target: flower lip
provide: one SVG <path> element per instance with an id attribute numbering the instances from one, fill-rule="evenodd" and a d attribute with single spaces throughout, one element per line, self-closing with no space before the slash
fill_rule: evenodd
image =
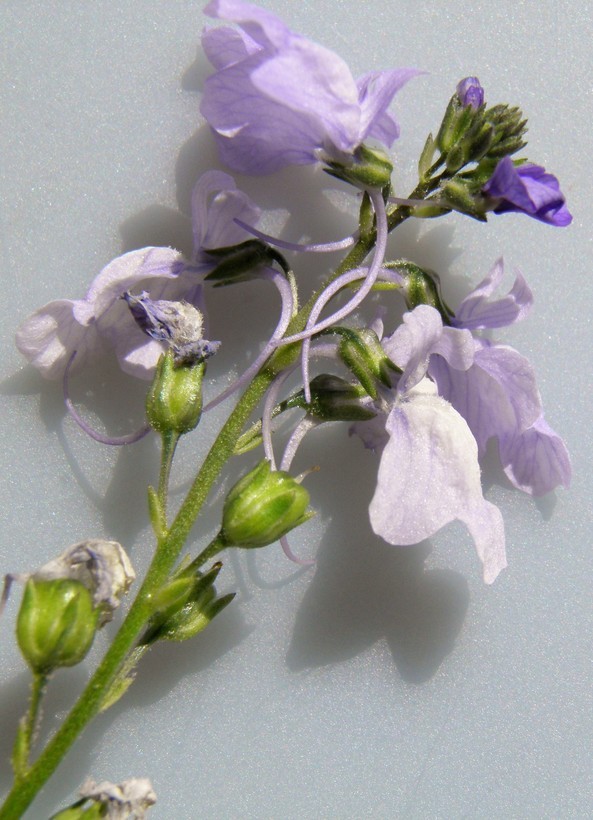
<path id="1" fill-rule="evenodd" d="M 560 189 L 558 179 L 540 166 L 529 163 L 517 165 L 507 156 L 500 160 L 495 169 L 493 174 L 482 190 L 493 202 L 493 213 L 515 212 L 524 213 L 548 224 L 564 227 L 571 223 L 572 217 L 565 203 L 565 198 Z"/>

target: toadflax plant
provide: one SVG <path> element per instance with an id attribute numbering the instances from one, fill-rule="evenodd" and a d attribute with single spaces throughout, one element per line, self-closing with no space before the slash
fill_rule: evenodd
<path id="1" fill-rule="evenodd" d="M 120 627 L 78 701 L 42 749 L 35 744 L 43 696 L 55 670 L 82 662 L 99 631 L 133 586 L 135 573 L 123 545 L 94 536 L 63 550 L 36 570 L 6 574 L 2 608 L 15 581 L 24 584 L 17 620 L 17 642 L 33 678 L 30 704 L 18 727 L 12 759 L 14 783 L 0 811 L 0 818 L 19 818 L 91 720 L 124 695 L 142 669 L 142 657 L 158 640 L 185 641 L 202 631 L 235 597 L 218 594 L 215 585 L 228 549 L 259 549 L 279 541 L 289 560 L 314 563 L 294 555 L 287 536 L 313 516 L 305 477 L 290 470 L 300 443 L 313 428 L 341 422 L 376 454 L 377 480 L 369 511 L 370 528 L 395 548 L 424 541 L 454 519 L 463 522 L 473 540 L 485 583 L 492 583 L 506 566 L 503 514 L 482 492 L 480 460 L 494 438 L 505 474 L 516 488 L 537 497 L 570 483 L 571 466 L 563 439 L 546 423 L 533 366 L 517 350 L 496 340 L 496 330 L 527 318 L 534 296 L 520 271 L 506 287 L 501 257 L 457 306 L 445 303 L 438 273 L 419 267 L 413 259 L 389 258 L 386 238 L 406 220 L 436 218 L 454 212 L 484 222 L 503 214 L 524 214 L 554 227 L 567 227 L 572 220 L 556 177 L 526 158 L 526 122 L 518 107 L 491 103 L 476 76 L 461 79 L 420 156 L 417 180 L 406 199 L 395 194 L 391 178 L 399 127 L 392 108 L 399 89 L 422 73 L 418 67 L 394 67 L 355 78 L 339 55 L 289 30 L 274 14 L 240 0 L 211 0 L 204 13 L 218 22 L 206 28 L 201 42 L 213 69 L 204 86 L 201 107 L 225 166 L 244 175 L 269 175 L 288 165 L 316 165 L 345 188 L 359 205 L 359 224 L 345 240 L 319 245 L 296 245 L 267 236 L 257 227 L 262 211 L 225 171 L 209 170 L 196 181 L 192 198 L 193 253 L 187 258 L 173 248 L 146 247 L 121 255 L 98 272 L 82 299 L 58 298 L 23 320 L 16 337 L 17 348 L 42 375 L 61 384 L 68 410 L 84 432 L 103 444 L 129 446 L 146 434 L 159 438 L 162 468 L 147 490 L 147 508 L 154 535 L 153 558 Z M 259 279 L 271 282 L 282 299 L 277 324 L 250 367 L 205 406 L 201 396 L 209 360 L 228 340 L 207 321 L 209 288 Z M 98 433 L 79 414 L 69 399 L 69 378 L 90 366 L 105 349 L 112 350 L 125 373 L 148 380 L 145 425 L 118 439 Z M 118 784 L 88 780 L 71 806 L 57 817 L 142 817 L 157 799 L 149 780 L 132 778 Z M 170 509 L 169 481 L 180 439 L 197 431 L 204 413 L 232 395 L 233 407 L 178 509 Z M 224 500 L 218 534 L 198 551 L 189 535 L 228 461 L 238 465 L 235 480 Z M 342 250 L 344 257 L 304 304 L 298 295 L 307 253 Z M 391 316 L 380 298 L 386 289 L 399 295 L 403 311 Z M 290 433 L 281 452 L 274 431 L 275 418 L 287 418 Z M 371 298 L 375 320 L 366 322 L 358 308 Z M 241 465 L 244 452 L 259 453 L 256 467 Z"/>

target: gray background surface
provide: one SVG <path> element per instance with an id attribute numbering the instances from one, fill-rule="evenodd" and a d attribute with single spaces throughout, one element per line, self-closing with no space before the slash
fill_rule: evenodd
<path id="1" fill-rule="evenodd" d="M 272 8 L 295 29 L 345 56 L 355 76 L 372 69 L 414 64 L 431 72 L 408 86 L 397 98 L 403 138 L 396 145 L 396 177 L 403 196 L 413 186 L 415 163 L 427 132 L 436 127 L 457 80 L 477 73 L 490 101 L 519 103 L 530 121 L 528 156 L 558 175 L 575 219 L 569 230 L 553 229 L 520 216 L 495 218 L 486 226 L 453 217 L 406 229 L 392 239 L 391 250 L 450 274 L 450 292 L 460 294 L 482 277 L 500 254 L 524 272 L 537 300 L 530 319 L 504 337 L 534 362 L 550 423 L 565 437 L 573 459 L 573 487 L 536 503 L 510 488 L 492 458 L 485 467 L 486 496 L 504 511 L 510 566 L 492 587 L 484 587 L 469 535 L 457 524 L 413 549 L 390 548 L 372 536 L 366 514 L 378 462 L 341 428 L 314 435 L 298 456 L 297 468 L 321 464 L 309 484 L 319 516 L 291 542 L 300 554 L 318 556 L 315 569 L 295 571 L 276 546 L 254 555 L 233 555 L 226 565 L 222 589 L 239 591 L 238 599 L 208 631 L 191 643 L 159 647 L 144 663 L 132 692 L 88 731 L 27 816 L 48 817 L 89 774 L 99 780 L 149 775 L 159 796 L 154 818 L 583 817 L 592 814 L 592 661 L 591 308 L 591 4 L 579 2 L 316 2 L 277 1 Z M 121 251 L 148 244 L 190 245 L 187 211 L 192 181 L 205 169 L 218 166 L 214 145 L 198 114 L 199 90 L 208 69 L 199 50 L 202 4 L 188 0 L 6 2 L 2 3 L 1 266 L 2 276 L 1 449 L 0 497 L 3 513 L 0 565 L 2 572 L 31 570 L 74 541 L 104 535 L 124 542 L 140 572 L 146 566 L 151 542 L 145 523 L 145 483 L 158 469 L 154 441 L 118 452 L 86 439 L 64 415 L 59 385 L 45 382 L 24 364 L 11 342 L 17 325 L 32 310 L 53 298 L 82 296 L 92 276 Z M 311 169 L 296 169 L 265 180 L 238 180 L 271 213 L 266 224 L 287 238 L 336 239 L 353 229 L 342 189 Z M 263 284 L 213 293 L 210 322 L 226 345 L 211 369 L 211 395 L 234 360 L 237 370 L 251 361 L 263 332 L 275 324 L 276 296 Z M 73 396 L 92 420 L 114 434 L 130 431 L 142 418 L 142 385 L 117 374 L 109 363 L 75 382 Z M 0 625 L 0 787 L 8 784 L 10 747 L 18 716 L 25 709 L 27 675 L 11 639 L 17 595 Z M 47 701 L 45 732 L 54 724 L 88 674 L 83 668 L 57 675 Z M 210 417 L 184 448 L 174 482 L 178 500 L 217 425 Z M 216 498 L 204 526 L 196 531 L 193 552 L 218 525 Z M 296 261 L 311 284 L 328 259 Z M 104 642 L 99 639 L 90 660 L 98 658 Z"/>

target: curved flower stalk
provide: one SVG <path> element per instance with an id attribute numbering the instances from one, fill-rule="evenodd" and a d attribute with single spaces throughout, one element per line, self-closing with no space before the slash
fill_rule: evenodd
<path id="1" fill-rule="evenodd" d="M 317 319 L 323 309 L 333 296 L 345 286 L 358 278 L 358 272 L 348 272 L 339 277 L 327 287 L 322 292 L 311 311 L 304 330 L 300 333 L 283 338 L 278 344 L 284 345 L 299 341 L 303 342 L 301 355 L 303 376 L 306 400 L 310 401 L 308 362 L 311 336 L 341 321 L 349 315 L 361 304 L 372 289 L 378 278 L 384 261 L 388 234 L 387 218 L 382 193 L 374 189 L 369 189 L 368 193 L 375 211 L 377 236 L 373 259 L 369 268 L 363 284 L 346 304 L 326 319 L 316 324 Z"/>
<path id="2" fill-rule="evenodd" d="M 236 224 L 248 232 L 270 245 L 294 252 L 307 252 L 328 253 L 346 249 L 354 245 L 358 237 L 358 231 L 340 240 L 326 243 L 316 243 L 304 244 L 294 243 L 277 238 L 263 232 L 239 219 L 235 219 Z"/>
<path id="3" fill-rule="evenodd" d="M 419 71 L 410 67 L 374 72 L 355 80 L 345 62 L 335 53 L 291 31 L 272 13 L 242 0 L 212 0 L 204 10 L 207 15 L 238 24 L 238 29 L 225 26 L 204 30 L 202 45 L 216 72 L 206 80 L 201 111 L 213 130 L 223 162 L 235 171 L 255 175 L 271 173 L 285 166 L 316 163 L 320 161 L 352 164 L 356 150 L 366 138 L 377 139 L 389 148 L 400 133 L 398 125 L 388 109 L 395 95 Z"/>
<path id="4" fill-rule="evenodd" d="M 259 277 L 271 280 L 278 290 L 281 298 L 281 314 L 277 326 L 272 335 L 252 364 L 245 370 L 243 374 L 204 407 L 205 412 L 211 410 L 231 395 L 248 384 L 251 379 L 256 375 L 275 348 L 275 343 L 282 338 L 289 324 L 295 313 L 296 304 L 294 290 L 289 280 L 281 273 L 270 268 L 264 268 Z"/>
<path id="5" fill-rule="evenodd" d="M 16 346 L 47 379 L 63 378 L 74 351 L 76 356 L 72 364 L 73 373 L 95 359 L 106 342 L 114 347 L 122 369 L 135 376 L 149 378 L 163 349 L 162 343 L 145 335 L 137 326 L 120 297 L 126 292 L 138 288 L 146 290 L 153 300 L 186 301 L 197 307 L 202 306 L 202 280 L 218 263 L 206 250 L 240 243 L 249 235 L 233 221 L 235 217 L 242 217 L 249 222 L 256 222 L 261 212 L 243 192 L 239 191 L 231 176 L 218 171 L 211 171 L 203 175 L 195 186 L 192 198 L 192 214 L 194 252 L 188 261 L 177 251 L 170 248 L 149 247 L 127 253 L 110 262 L 97 276 L 83 299 L 53 301 L 36 311 L 20 326 L 16 336 Z"/>

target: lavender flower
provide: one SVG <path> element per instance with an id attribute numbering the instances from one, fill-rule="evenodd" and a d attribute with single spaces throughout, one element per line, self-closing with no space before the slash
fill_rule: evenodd
<path id="1" fill-rule="evenodd" d="M 370 421 L 356 423 L 352 428 L 368 440 L 367 431 L 371 431 L 370 439 L 383 446 L 376 489 L 369 508 L 371 524 L 375 532 L 392 545 L 405 545 L 417 543 L 429 537 L 453 520 L 461 520 L 468 527 L 483 565 L 484 580 L 490 584 L 506 565 L 504 529 L 500 510 L 482 497 L 477 444 L 465 420 L 447 401 L 437 395 L 437 387 L 427 376 L 430 357 L 437 351 L 453 367 L 465 370 L 470 367 L 473 359 L 473 341 L 470 332 L 444 327 L 439 313 L 432 307 L 422 305 L 404 316 L 404 322 L 383 344 L 385 351 L 403 371 L 393 389 L 375 406 L 379 415 Z"/>
<path id="2" fill-rule="evenodd" d="M 507 155 L 498 163 L 492 176 L 482 190 L 493 202 L 491 209 L 494 213 L 517 212 L 524 213 L 548 224 L 564 227 L 571 223 L 572 217 L 565 204 L 565 198 L 561 191 L 556 177 L 546 172 L 543 167 L 528 163 L 516 166 Z"/>
<path id="3" fill-rule="evenodd" d="M 205 30 L 202 40 L 204 49 L 216 72 L 206 80 L 201 110 L 214 132 L 223 162 L 238 172 L 258 175 L 270 173 L 288 165 L 327 161 L 349 164 L 355 151 L 367 137 L 377 139 L 389 148 L 399 134 L 397 122 L 387 110 L 398 90 L 419 71 L 405 68 L 369 73 L 355 81 L 345 62 L 333 52 L 291 31 L 274 14 L 242 0 L 212 0 L 205 9 L 206 14 L 238 24 L 239 30 L 226 27 Z"/>
<path id="4" fill-rule="evenodd" d="M 232 220 L 238 216 L 248 223 L 258 222 L 260 211 L 245 194 L 237 189 L 233 179 L 222 172 L 212 171 L 203 175 L 195 186 L 192 198 L 192 218 L 194 241 L 194 251 L 190 260 L 186 260 L 178 251 L 168 248 L 149 247 L 127 253 L 110 262 L 97 276 L 83 299 L 53 301 L 36 311 L 20 326 L 16 336 L 17 347 L 44 376 L 51 379 L 63 377 L 73 355 L 72 370 L 78 369 L 96 357 L 107 339 L 114 347 L 122 369 L 133 375 L 149 378 L 163 349 L 162 342 L 148 337 L 139 329 L 120 297 L 132 288 L 145 287 L 153 300 L 186 301 L 193 305 L 202 306 L 202 279 L 219 261 L 208 255 L 207 250 L 237 244 L 249 238 L 249 234 Z"/>

